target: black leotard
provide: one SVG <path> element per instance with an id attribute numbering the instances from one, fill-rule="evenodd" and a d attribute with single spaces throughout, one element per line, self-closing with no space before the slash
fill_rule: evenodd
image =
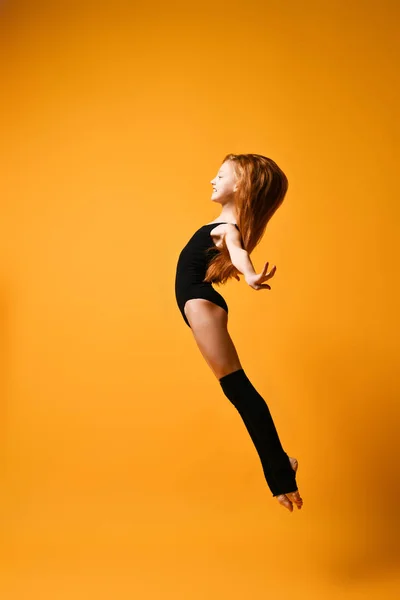
<path id="1" fill-rule="evenodd" d="M 195 232 L 182 250 L 179 256 L 176 270 L 175 287 L 175 294 L 177 303 L 181 313 L 187 325 L 191 327 L 184 312 L 184 307 L 187 300 L 197 298 L 204 298 L 220 306 L 228 313 L 228 307 L 223 297 L 213 288 L 211 283 L 203 281 L 209 264 L 214 255 L 211 251 L 206 256 L 206 250 L 215 245 L 210 234 L 211 230 L 218 225 L 225 222 L 215 222 L 204 225 Z"/>

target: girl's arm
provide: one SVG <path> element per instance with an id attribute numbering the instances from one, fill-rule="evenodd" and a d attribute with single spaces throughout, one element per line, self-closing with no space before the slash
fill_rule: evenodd
<path id="1" fill-rule="evenodd" d="M 246 282 L 251 287 L 256 290 L 265 289 L 271 289 L 269 285 L 264 283 L 274 275 L 276 271 L 276 266 L 274 266 L 268 274 L 268 261 L 264 266 L 263 271 L 259 274 L 256 273 L 247 251 L 241 246 L 240 234 L 234 225 L 228 224 L 225 236 L 225 240 L 230 256 L 232 264 L 243 274 Z"/>
<path id="2" fill-rule="evenodd" d="M 255 275 L 255 270 L 248 253 L 242 246 L 240 233 L 234 225 L 228 224 L 226 226 L 225 241 L 229 252 L 232 264 L 243 274 L 245 278 L 249 275 Z"/>

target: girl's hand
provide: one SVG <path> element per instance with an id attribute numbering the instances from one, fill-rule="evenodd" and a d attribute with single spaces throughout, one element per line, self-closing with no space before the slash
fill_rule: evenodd
<path id="1" fill-rule="evenodd" d="M 268 268 L 269 262 L 267 262 L 264 267 L 263 271 L 259 274 L 250 274 L 245 277 L 245 280 L 252 288 L 257 290 L 262 289 L 272 289 L 268 284 L 263 284 L 263 282 L 273 277 L 276 271 L 276 267 L 275 264 L 268 274 Z"/>

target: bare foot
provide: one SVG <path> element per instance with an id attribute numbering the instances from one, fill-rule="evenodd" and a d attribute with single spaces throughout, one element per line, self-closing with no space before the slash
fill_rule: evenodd
<path id="1" fill-rule="evenodd" d="M 293 502 L 300 510 L 303 504 L 303 501 L 298 490 L 297 491 L 289 493 L 276 496 L 277 499 L 280 504 L 285 507 L 291 512 L 293 511 Z M 298 468 L 298 463 L 297 458 L 289 457 L 290 462 L 293 469 L 296 472 Z"/>

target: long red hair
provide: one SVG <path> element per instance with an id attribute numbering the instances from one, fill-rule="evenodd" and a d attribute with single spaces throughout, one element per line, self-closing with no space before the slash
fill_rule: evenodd
<path id="1" fill-rule="evenodd" d="M 221 163 L 232 161 L 238 180 L 238 188 L 235 194 L 235 204 L 238 225 L 241 235 L 243 248 L 250 254 L 262 239 L 267 225 L 272 216 L 282 203 L 288 188 L 288 180 L 284 173 L 272 159 L 258 154 L 228 154 Z M 230 255 L 224 238 L 222 248 L 210 247 L 209 252 L 215 253 L 209 264 L 203 281 L 219 284 L 225 284 L 230 278 L 241 274 L 232 263 L 230 259 Z"/>

